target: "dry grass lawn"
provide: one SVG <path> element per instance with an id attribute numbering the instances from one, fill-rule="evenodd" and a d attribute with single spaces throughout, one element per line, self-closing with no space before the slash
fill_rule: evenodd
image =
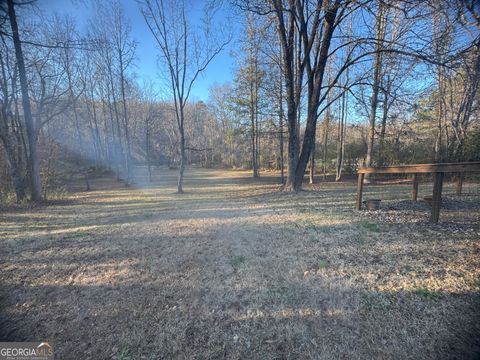
<path id="1" fill-rule="evenodd" d="M 96 179 L 91 192 L 72 192 L 66 202 L 36 208 L 14 207 L 0 211 L 0 341 L 47 340 L 52 341 L 58 359 L 402 359 L 474 359 L 480 357 L 480 185 L 466 184 L 467 196 L 455 197 L 453 185 L 445 185 L 446 201 L 439 225 L 428 225 L 428 204 L 408 202 L 410 185 L 367 186 L 365 197 L 382 197 L 382 210 L 375 213 L 353 211 L 355 182 L 318 184 L 297 195 L 281 192 L 275 179 L 266 177 L 256 181 L 250 180 L 247 172 L 188 169 L 184 195 L 175 195 L 176 172 L 159 168 L 151 185 L 139 176 L 136 187 L 126 188 L 111 179 Z M 421 196 L 430 192 L 431 184 L 421 184 Z"/>

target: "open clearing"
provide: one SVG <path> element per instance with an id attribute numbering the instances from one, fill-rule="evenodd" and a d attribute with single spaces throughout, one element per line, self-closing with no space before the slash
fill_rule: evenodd
<path id="1" fill-rule="evenodd" d="M 206 359 L 214 358 L 305 359 L 401 359 L 478 358 L 480 351 L 480 196 L 478 184 L 465 184 L 466 196 L 454 197 L 454 185 L 445 184 L 446 200 L 439 225 L 428 225 L 429 205 L 409 202 L 410 185 L 366 186 L 364 198 L 381 196 L 383 210 L 375 213 L 354 212 L 355 183 L 320 183 L 296 196 L 280 191 L 275 179 L 266 177 L 254 182 L 246 172 L 188 169 L 184 195 L 175 194 L 176 172 L 159 168 L 152 184 L 127 188 L 111 179 L 95 179 L 92 192 L 73 192 L 65 202 L 32 209 L 21 207 L 0 211 L 1 281 L 0 340 L 48 340 L 52 342 L 58 359 L 167 359 L 171 358 Z M 421 184 L 420 197 L 431 193 L 431 184 Z"/>

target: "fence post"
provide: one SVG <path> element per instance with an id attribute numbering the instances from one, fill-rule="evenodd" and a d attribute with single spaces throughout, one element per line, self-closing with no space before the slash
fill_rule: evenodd
<path id="1" fill-rule="evenodd" d="M 442 172 L 437 172 L 439 173 L 435 173 L 433 190 L 432 199 L 432 209 L 431 213 L 430 222 L 434 223 L 438 223 L 440 210 L 442 201 L 442 189 L 443 185 L 444 173 Z"/>
<path id="2" fill-rule="evenodd" d="M 356 210 L 361 210 L 362 200 L 362 196 L 365 173 L 360 173 L 358 174 L 357 191 L 356 206 Z"/>
<path id="3" fill-rule="evenodd" d="M 412 199 L 413 201 L 417 201 L 418 193 L 418 174 L 416 173 L 414 173 L 413 178 L 413 184 L 412 195 Z"/>
<path id="4" fill-rule="evenodd" d="M 465 174 L 461 173 L 458 178 L 457 181 L 456 190 L 456 194 L 457 196 L 461 196 L 462 194 L 462 189 L 463 185 L 464 175 Z"/>

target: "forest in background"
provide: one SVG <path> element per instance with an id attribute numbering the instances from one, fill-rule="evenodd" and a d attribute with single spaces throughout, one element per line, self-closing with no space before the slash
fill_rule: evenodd
<path id="1" fill-rule="evenodd" d="M 89 178 L 109 171 L 127 185 L 135 184 L 135 165 L 166 166 L 179 170 L 178 192 L 183 192 L 183 171 L 188 165 L 249 169 L 256 178 L 265 170 L 280 170 L 280 181 L 289 189 L 300 190 L 304 175 L 333 174 L 339 180 L 360 166 L 480 160 L 479 84 L 480 80 L 480 8 L 476 1 L 428 1 L 374 0 L 205 2 L 203 22 L 192 19 L 187 1 L 153 0 L 139 1 L 139 8 L 158 48 L 158 71 L 149 82 L 141 82 L 135 74 L 137 39 L 133 38 L 129 18 L 118 0 L 82 4 L 95 8 L 85 30 L 81 30 L 72 15 L 62 16 L 42 12 L 42 2 L 7 0 L 0 4 L 0 158 L 0 202 L 49 199 L 57 195 L 71 176 L 84 178 L 86 191 L 90 188 Z M 232 52 L 236 64 L 233 83 L 213 84 L 207 101 L 198 101 L 190 95 L 192 87 L 214 58 L 232 41 L 236 50 Z M 219 8 L 230 13 L 242 25 L 239 34 L 234 34 L 219 18 Z"/>

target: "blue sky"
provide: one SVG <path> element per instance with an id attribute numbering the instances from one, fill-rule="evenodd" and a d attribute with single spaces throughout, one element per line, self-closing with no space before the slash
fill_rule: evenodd
<path id="1" fill-rule="evenodd" d="M 153 81 L 160 89 L 163 79 L 159 75 L 159 70 L 156 65 L 159 52 L 155 44 L 153 37 L 145 23 L 136 0 L 119 0 L 125 12 L 126 16 L 131 23 L 132 29 L 132 37 L 137 41 L 137 58 L 134 71 L 137 75 L 139 84 L 142 84 L 144 80 Z M 231 81 L 233 77 L 234 67 L 233 59 L 229 55 L 231 49 L 235 43 L 233 40 L 225 50 L 216 57 L 201 77 L 196 82 L 191 95 L 191 100 L 201 100 L 206 101 L 208 98 L 209 87 L 216 83 L 222 83 Z M 92 12 L 90 0 L 37 0 L 36 6 L 46 13 L 56 12 L 59 14 L 69 14 L 75 17 L 79 30 L 83 31 Z M 194 8 L 190 14 L 194 19 L 200 17 L 200 5 L 198 0 L 196 0 L 192 3 L 199 4 L 198 9 Z M 218 15 L 222 16 L 222 12 Z"/>

